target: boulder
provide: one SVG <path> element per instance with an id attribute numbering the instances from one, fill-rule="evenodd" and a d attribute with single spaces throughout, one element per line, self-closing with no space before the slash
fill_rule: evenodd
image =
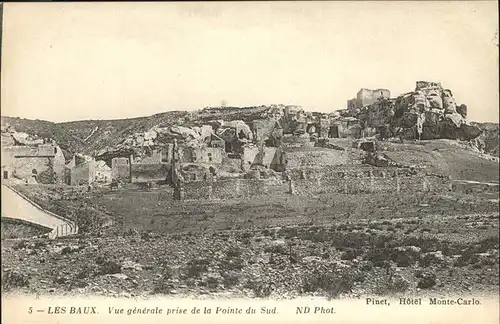
<path id="1" fill-rule="evenodd" d="M 240 120 L 235 120 L 233 121 L 224 121 L 222 125 L 220 126 L 223 128 L 230 128 L 235 129 L 239 139 L 245 138 L 249 140 L 253 140 L 253 135 L 251 130 L 250 128 L 244 121 Z"/>
<path id="2" fill-rule="evenodd" d="M 457 112 L 456 107 L 456 103 L 450 90 L 446 89 L 444 90 L 443 91 L 443 106 L 445 110 L 445 114 L 452 114 Z"/>

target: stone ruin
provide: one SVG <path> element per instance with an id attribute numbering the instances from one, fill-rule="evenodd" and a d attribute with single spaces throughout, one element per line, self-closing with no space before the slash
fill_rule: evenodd
<path id="1" fill-rule="evenodd" d="M 288 176 L 289 190 L 289 194 L 308 195 L 313 195 L 323 193 L 335 193 L 352 194 L 378 192 L 425 192 L 448 191 L 452 190 L 452 183 L 450 177 L 426 172 L 414 168 L 404 167 L 375 167 L 366 165 L 362 167 L 358 166 L 354 167 L 350 166 L 315 168 L 298 168 L 290 171 Z"/>
<path id="2" fill-rule="evenodd" d="M 448 139 L 471 140 L 477 138 L 482 132 L 480 128 L 471 124 L 467 119 L 467 106 L 463 104 L 457 104 L 451 90 L 443 88 L 440 82 L 417 81 L 415 90 L 392 99 L 383 93 L 374 101 L 372 96 L 367 100 L 368 104 L 363 106 L 363 102 L 350 100 L 348 104 L 349 115 L 359 119 L 364 130 L 364 134 L 370 136 L 378 133 L 381 138 L 398 137 L 406 139 L 416 139 L 427 140 L 444 138 Z"/>

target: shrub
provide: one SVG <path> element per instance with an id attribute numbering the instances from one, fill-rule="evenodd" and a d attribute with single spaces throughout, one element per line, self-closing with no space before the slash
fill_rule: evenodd
<path id="1" fill-rule="evenodd" d="M 13 288 L 17 288 L 26 287 L 29 285 L 29 281 L 27 276 L 15 271 L 11 270 L 8 270 L 3 273 L 2 280 L 2 288 L 8 290 Z"/>
<path id="2" fill-rule="evenodd" d="M 378 267 L 385 267 L 387 264 L 387 260 L 388 262 L 391 258 L 391 250 L 386 248 L 380 248 L 376 249 L 371 250 L 365 255 L 364 260 L 366 260 L 372 262 L 373 266 Z"/>
<path id="3" fill-rule="evenodd" d="M 92 277 L 96 271 L 95 267 L 93 267 L 89 265 L 85 265 L 75 276 L 76 279 L 84 279 Z"/>
<path id="4" fill-rule="evenodd" d="M 235 258 L 226 257 L 220 261 L 219 266 L 222 272 L 232 271 L 236 270 L 238 271 L 244 268 L 244 260 L 240 257 L 233 257 Z"/>
<path id="5" fill-rule="evenodd" d="M 287 245 L 281 244 L 272 243 L 264 248 L 264 252 L 271 253 L 281 254 L 285 255 L 289 253 L 288 252 L 286 246 Z"/>
<path id="6" fill-rule="evenodd" d="M 400 267 L 407 267 L 413 265 L 418 261 L 420 256 L 419 254 L 420 253 L 410 249 L 402 250 L 397 249 L 392 252 L 390 257 L 392 261 L 393 261 Z"/>
<path id="7" fill-rule="evenodd" d="M 342 254 L 341 259 L 344 260 L 351 260 L 355 259 L 363 254 L 363 251 L 359 249 L 348 249 Z"/>
<path id="8" fill-rule="evenodd" d="M 234 286 L 238 284 L 240 280 L 240 278 L 238 274 L 234 272 L 223 273 L 223 280 L 222 282 L 225 287 L 229 288 Z"/>
<path id="9" fill-rule="evenodd" d="M 319 290 L 325 291 L 330 298 L 336 298 L 342 294 L 346 293 L 351 291 L 355 280 L 351 275 L 347 274 L 339 274 L 332 272 L 324 272 L 316 271 L 304 276 L 302 282 L 302 291 L 307 293 L 308 292 L 315 292 Z"/>
<path id="10" fill-rule="evenodd" d="M 423 289 L 427 289 L 431 288 L 436 285 L 436 278 L 435 274 L 429 273 L 423 273 L 422 272 L 421 277 L 417 285 L 417 288 Z"/>
<path id="11" fill-rule="evenodd" d="M 14 245 L 13 248 L 14 250 L 18 250 L 28 247 L 28 245 L 27 241 L 23 240 L 21 240 L 21 241 Z"/>
<path id="12" fill-rule="evenodd" d="M 250 280 L 246 282 L 245 287 L 252 290 L 256 298 L 265 298 L 271 295 L 272 291 L 272 289 L 270 285 L 263 282 L 259 280 Z"/>
<path id="13" fill-rule="evenodd" d="M 190 260 L 187 264 L 186 270 L 188 278 L 191 277 L 200 277 L 202 273 L 206 272 L 210 263 L 207 259 L 205 259 L 199 258 L 201 259 L 196 259 Z"/>
<path id="14" fill-rule="evenodd" d="M 98 275 L 103 275 L 120 273 L 121 271 L 121 265 L 115 261 L 113 260 L 108 260 L 107 257 L 103 256 L 98 256 L 96 259 L 96 263 L 98 266 L 96 273 Z"/>
<path id="15" fill-rule="evenodd" d="M 454 265 L 457 267 L 461 267 L 469 265 L 478 263 L 479 261 L 479 256 L 472 251 L 471 249 L 466 249 L 468 250 L 463 251 L 462 255 L 455 261 Z"/>
<path id="16" fill-rule="evenodd" d="M 205 282 L 206 286 L 211 289 L 216 289 L 218 287 L 219 283 L 219 279 L 215 277 L 208 277 Z"/>
<path id="17" fill-rule="evenodd" d="M 407 291 L 410 287 L 410 283 L 406 280 L 403 278 L 399 276 L 396 276 L 389 278 L 389 280 L 381 282 L 378 283 L 375 289 L 375 293 L 379 295 L 383 295 L 385 296 L 393 294 L 403 293 Z"/>
<path id="18" fill-rule="evenodd" d="M 153 289 L 153 293 L 168 294 L 170 294 L 171 291 L 174 287 L 170 280 L 174 278 L 175 274 L 175 273 L 172 268 L 167 265 L 164 262 L 162 265 L 162 270 L 161 277 L 155 284 Z"/>
<path id="19" fill-rule="evenodd" d="M 436 265 L 441 263 L 444 261 L 438 257 L 434 254 L 430 253 L 431 254 L 427 254 L 422 257 L 419 264 L 423 267 L 428 267 L 432 265 Z"/>
<path id="20" fill-rule="evenodd" d="M 226 252 L 226 256 L 230 258 L 235 257 L 240 257 L 242 255 L 242 251 L 241 250 L 238 246 L 231 246 Z"/>

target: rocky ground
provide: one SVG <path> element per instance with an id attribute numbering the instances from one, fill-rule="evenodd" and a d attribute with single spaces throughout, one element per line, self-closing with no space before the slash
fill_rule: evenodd
<path id="1" fill-rule="evenodd" d="M 391 195 L 379 194 L 351 195 L 289 196 L 278 186 L 274 194 L 264 199 L 245 200 L 180 202 L 171 200 L 171 193 L 167 187 L 146 192 L 131 188 L 113 192 L 103 189 L 93 192 L 78 192 L 73 189 L 38 186 L 25 191 L 45 206 L 85 224 L 88 215 L 93 215 L 96 225 L 84 227 L 86 232 L 77 238 L 50 241 L 43 239 L 6 239 L 2 234 L 2 284 L 5 291 L 44 294 L 82 294 L 131 297 L 161 294 L 202 298 L 221 297 L 254 297 L 291 298 L 301 295 L 314 295 L 336 298 L 374 295 L 471 293 L 478 294 L 497 293 L 499 284 L 498 192 L 469 194 L 458 192 L 449 192 L 437 194 Z"/>

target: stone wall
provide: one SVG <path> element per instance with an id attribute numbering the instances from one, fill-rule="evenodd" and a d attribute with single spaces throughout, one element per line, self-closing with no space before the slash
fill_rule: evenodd
<path id="1" fill-rule="evenodd" d="M 62 183 L 64 180 L 64 170 L 65 160 L 62 151 L 58 146 L 46 145 L 37 147 L 27 146 L 15 146 L 2 148 L 2 162 L 9 174 L 21 179 L 32 179 L 34 175 L 40 180 L 37 176 L 43 173 L 48 174 L 52 174 L 48 177 L 44 177 L 44 181 L 48 181 L 51 183 Z"/>
<path id="2" fill-rule="evenodd" d="M 365 106 L 370 105 L 378 100 L 378 98 L 384 98 L 389 99 L 390 97 L 390 91 L 387 89 L 378 89 L 372 90 L 362 88 L 357 94 L 357 100 L 358 108 L 364 107 Z"/>
<path id="3" fill-rule="evenodd" d="M 211 182 L 202 181 L 184 182 L 180 183 L 174 190 L 174 199 L 188 200 L 207 199 L 214 199 L 221 200 L 235 198 L 243 198 L 263 195 L 267 194 L 268 190 L 267 188 L 269 184 L 266 180 L 248 179 L 228 179 Z"/>
<path id="4" fill-rule="evenodd" d="M 351 164 L 361 164 L 361 161 L 364 156 L 364 153 L 357 149 L 349 148 L 342 151 L 328 148 L 315 147 L 313 148 L 297 150 L 291 149 L 285 149 L 287 156 L 287 167 L 291 169 L 298 168 L 333 166 Z"/>
<path id="5" fill-rule="evenodd" d="M 36 157 L 16 157 L 14 163 L 14 175 L 20 179 L 24 179 L 39 175 L 43 172 L 52 170 L 53 161 L 53 157 Z"/>
<path id="6" fill-rule="evenodd" d="M 334 169 L 330 168 L 314 169 L 300 169 L 292 170 L 290 174 L 291 183 L 289 183 L 290 189 L 294 194 L 345 193 L 380 192 L 411 192 L 442 191 L 451 190 L 451 180 L 447 177 L 419 172 L 410 169 L 357 167 L 357 168 L 341 168 Z"/>
<path id="7" fill-rule="evenodd" d="M 121 157 L 123 158 L 113 158 L 112 161 L 112 178 L 115 180 L 121 180 L 127 182 L 131 181 L 130 180 L 130 160 L 129 158 L 125 158 Z"/>

